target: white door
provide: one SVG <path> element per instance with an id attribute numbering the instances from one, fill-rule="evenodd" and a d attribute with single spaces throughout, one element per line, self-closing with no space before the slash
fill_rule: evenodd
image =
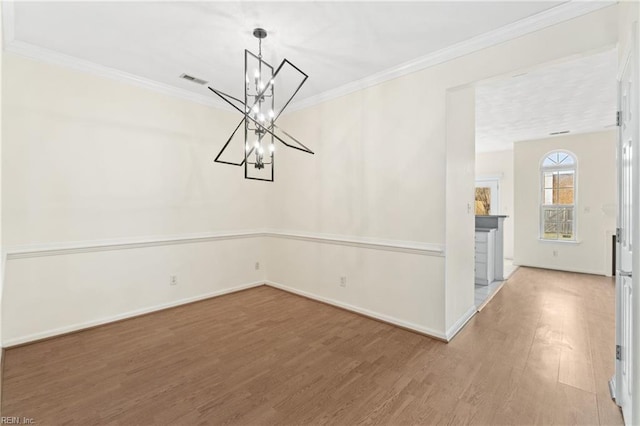
<path id="1" fill-rule="evenodd" d="M 633 276 L 632 252 L 639 240 L 633 236 L 639 231 L 633 227 L 638 225 L 637 212 L 638 201 L 634 194 L 638 181 L 638 158 L 638 139 L 637 126 L 638 88 L 637 84 L 636 51 L 634 46 L 623 61 L 619 89 L 619 139 L 618 154 L 619 200 L 617 259 L 616 286 L 616 384 L 615 395 L 616 401 L 621 408 L 626 423 L 630 424 L 632 420 L 632 386 L 633 368 L 639 368 L 633 365 L 632 339 L 633 331 L 633 314 L 632 295 L 638 278 Z"/>

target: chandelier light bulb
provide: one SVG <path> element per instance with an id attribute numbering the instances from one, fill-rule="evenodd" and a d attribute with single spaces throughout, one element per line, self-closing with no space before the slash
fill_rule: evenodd
<path id="1" fill-rule="evenodd" d="M 275 147 L 273 143 L 270 145 L 270 152 L 273 153 L 275 149 Z"/>
<path id="2" fill-rule="evenodd" d="M 259 111 L 259 105 L 257 104 L 255 104 L 252 109 L 252 110 L 254 113 L 258 113 Z"/>
<path id="3" fill-rule="evenodd" d="M 258 140 L 256 140 L 254 146 L 257 150 L 260 146 L 260 144 Z"/>
<path id="4" fill-rule="evenodd" d="M 258 150 L 261 155 L 265 152 L 264 151 L 263 147 L 259 147 L 259 148 Z"/>
<path id="5" fill-rule="evenodd" d="M 256 80 L 260 78 L 260 75 L 259 70 L 256 69 L 254 72 L 254 77 Z"/>
<path id="6" fill-rule="evenodd" d="M 270 110 L 269 112 L 269 116 L 272 120 L 275 116 L 275 112 L 272 110 Z"/>
<path id="7" fill-rule="evenodd" d="M 250 146 L 248 142 L 246 142 L 245 147 L 247 152 L 251 151 L 250 150 Z"/>
<path id="8" fill-rule="evenodd" d="M 264 122 L 265 121 L 265 117 L 264 114 L 259 114 L 258 118 L 260 122 Z"/>

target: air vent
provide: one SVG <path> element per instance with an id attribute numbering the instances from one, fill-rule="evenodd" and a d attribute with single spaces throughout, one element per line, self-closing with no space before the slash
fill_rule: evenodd
<path id="1" fill-rule="evenodd" d="M 197 84 L 203 85 L 207 83 L 208 82 L 204 80 L 184 73 L 181 76 L 180 74 L 180 78 L 193 82 Z"/>
<path id="2" fill-rule="evenodd" d="M 552 132 L 548 134 L 550 135 L 557 135 L 570 133 L 570 131 L 569 130 L 563 130 L 565 131 Z"/>

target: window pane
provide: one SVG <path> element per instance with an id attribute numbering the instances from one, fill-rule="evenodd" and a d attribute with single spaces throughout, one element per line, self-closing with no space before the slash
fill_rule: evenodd
<path id="1" fill-rule="evenodd" d="M 559 153 L 559 164 L 564 165 L 572 165 L 574 162 L 572 156 L 567 153 L 562 152 L 564 153 Z"/>
<path id="2" fill-rule="evenodd" d="M 575 160 L 573 156 L 567 152 L 559 151 L 550 154 L 543 160 L 542 167 L 566 166 L 570 166 L 575 164 Z"/>
<path id="3" fill-rule="evenodd" d="M 561 188 L 566 188 L 568 187 L 573 188 L 574 186 L 574 173 L 573 171 L 567 172 L 568 171 L 557 172 L 559 173 L 556 177 L 557 181 L 557 186 Z"/>
<path id="4" fill-rule="evenodd" d="M 491 210 L 491 188 L 487 187 L 476 187 L 475 192 L 475 215 L 489 215 Z"/>
<path id="5" fill-rule="evenodd" d="M 574 240 L 573 229 L 573 218 L 574 212 L 573 207 L 569 208 L 545 208 L 543 211 L 543 238 L 548 239 Z"/>
<path id="6" fill-rule="evenodd" d="M 577 161 L 571 153 L 564 151 L 555 151 L 546 156 L 542 163 L 542 207 L 541 218 L 542 238 L 565 240 L 575 240 L 574 227 L 574 214 L 576 173 L 575 166 Z"/>
<path id="7" fill-rule="evenodd" d="M 573 204 L 574 200 L 574 192 L 573 187 L 569 189 L 560 189 L 554 190 L 554 204 Z"/>
<path id="8" fill-rule="evenodd" d="M 544 188 L 552 188 L 553 186 L 553 173 L 551 172 L 545 172 L 544 175 Z"/>

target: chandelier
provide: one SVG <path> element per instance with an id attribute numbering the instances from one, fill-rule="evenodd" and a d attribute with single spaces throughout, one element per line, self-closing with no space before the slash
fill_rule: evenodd
<path id="1" fill-rule="evenodd" d="M 275 124 L 277 120 L 308 78 L 308 76 L 285 58 L 275 70 L 270 64 L 262 59 L 262 39 L 266 38 L 268 32 L 260 27 L 252 30 L 259 43 L 258 56 L 245 49 L 244 62 L 244 100 L 239 99 L 211 87 L 207 87 L 244 116 L 215 158 L 214 162 L 244 167 L 244 178 L 249 179 L 274 182 L 275 141 L 277 141 L 288 147 L 314 155 L 310 149 Z M 228 147 L 241 144 L 244 157 L 241 161 L 232 161 L 220 159 Z M 239 151 L 235 154 L 239 157 Z"/>

